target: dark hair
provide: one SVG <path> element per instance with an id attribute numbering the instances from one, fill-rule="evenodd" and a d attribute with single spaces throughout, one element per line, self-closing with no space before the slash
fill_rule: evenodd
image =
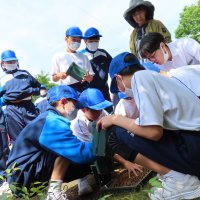
<path id="1" fill-rule="evenodd" d="M 50 105 L 54 107 L 57 107 L 58 105 L 58 101 L 53 101 L 55 102 L 51 102 Z"/>
<path id="2" fill-rule="evenodd" d="M 86 38 L 83 40 L 92 40 L 92 39 L 96 40 L 100 40 L 100 36 L 94 36 Z"/>
<path id="3" fill-rule="evenodd" d="M 152 16 L 151 9 L 148 7 L 144 5 L 140 5 L 138 6 L 132 10 L 131 15 L 133 15 L 133 13 L 137 11 L 144 10 L 145 12 L 145 20 L 147 21 L 153 18 Z"/>
<path id="4" fill-rule="evenodd" d="M 121 75 L 131 75 L 138 71 L 143 70 L 145 70 L 145 68 L 141 65 L 139 63 L 137 64 L 137 63 L 126 67 L 121 71 L 118 73 Z M 137 58 L 134 54 L 130 53 L 131 54 L 127 54 L 124 59 L 124 60 L 126 63 L 135 61 Z"/>
<path id="5" fill-rule="evenodd" d="M 148 55 L 153 53 L 155 51 L 160 48 L 160 44 L 161 42 L 165 43 L 166 42 L 162 34 L 161 34 L 157 32 L 151 32 L 149 33 L 148 33 L 142 38 L 140 43 L 139 50 L 141 57 L 146 58 L 147 58 Z"/>

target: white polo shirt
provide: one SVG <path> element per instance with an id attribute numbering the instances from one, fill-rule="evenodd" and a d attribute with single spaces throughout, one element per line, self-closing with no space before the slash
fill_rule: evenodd
<path id="1" fill-rule="evenodd" d="M 71 128 L 73 132 L 74 135 L 80 140 L 86 142 L 91 142 L 92 140 L 92 124 L 93 122 L 88 120 L 85 116 L 81 109 L 80 111 L 79 109 L 77 116 L 74 120 L 71 121 Z M 108 113 L 104 110 L 103 109 L 102 113 L 96 121 L 97 121 L 103 117 L 104 116 L 108 115 Z"/>
<path id="2" fill-rule="evenodd" d="M 185 86 L 195 93 L 195 95 L 199 96 L 200 98 L 200 65 L 187 65 L 189 66 L 184 66 L 180 68 L 175 69 L 171 69 L 168 73 L 169 77 L 177 80 L 184 84 Z"/>
<path id="3" fill-rule="evenodd" d="M 200 45 L 196 40 L 189 38 L 180 38 L 182 39 L 178 39 L 175 41 L 167 44 L 172 54 L 172 61 L 168 61 L 164 64 L 159 66 L 161 67 L 160 68 L 167 71 L 174 68 L 177 68 L 188 65 L 200 64 Z"/>
<path id="4" fill-rule="evenodd" d="M 90 75 L 94 75 L 94 73 L 92 69 L 91 64 L 89 60 L 86 55 L 78 53 L 62 52 L 64 53 L 60 53 L 56 54 L 53 58 L 52 67 L 52 74 L 56 74 L 62 72 L 66 72 L 71 64 L 73 63 L 71 62 L 75 62 L 75 63 L 86 71 L 89 71 Z M 58 82 L 59 84 L 63 84 L 70 85 L 79 82 L 79 81 L 75 79 L 70 76 L 67 77 L 67 78 Z"/>
<path id="5" fill-rule="evenodd" d="M 136 119 L 134 118 L 138 117 L 138 110 L 135 102 L 132 98 L 131 100 L 127 99 L 120 99 L 120 100 L 117 104 L 115 110 L 115 115 L 119 115 L 126 116 L 126 117 Z"/>
<path id="6" fill-rule="evenodd" d="M 171 130 L 182 130 L 180 129 L 189 130 L 200 130 L 200 99 L 192 92 L 181 83 L 176 80 L 170 79 L 150 70 L 145 70 L 134 73 L 131 83 L 135 101 L 139 112 L 139 117 L 135 120 L 136 124 L 143 126 L 152 125 L 157 125 L 161 126 L 166 129 Z"/>

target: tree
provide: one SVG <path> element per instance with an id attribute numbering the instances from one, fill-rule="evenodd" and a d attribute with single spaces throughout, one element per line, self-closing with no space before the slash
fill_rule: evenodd
<path id="1" fill-rule="evenodd" d="M 48 89 L 49 89 L 57 84 L 51 82 L 49 75 L 49 73 L 45 73 L 44 71 L 41 71 L 41 74 L 37 74 L 35 77 L 39 83 L 46 86 L 47 88 Z M 38 97 L 37 96 L 33 96 L 32 99 L 34 103 L 35 101 Z"/>
<path id="2" fill-rule="evenodd" d="M 41 71 L 41 74 L 37 74 L 35 77 L 38 81 L 39 83 L 46 86 L 47 88 L 48 89 L 49 89 L 57 84 L 51 82 L 49 75 L 49 73 L 45 73 L 44 71 Z"/>
<path id="3" fill-rule="evenodd" d="M 180 23 L 178 27 L 175 32 L 175 37 L 177 38 L 186 37 L 190 37 L 200 42 L 200 0 L 198 0 L 197 4 L 196 5 L 192 4 L 191 6 L 186 6 L 183 11 L 184 12 L 180 13 Z"/>

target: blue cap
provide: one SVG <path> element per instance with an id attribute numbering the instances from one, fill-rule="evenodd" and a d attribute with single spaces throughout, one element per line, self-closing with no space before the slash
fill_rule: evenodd
<path id="1" fill-rule="evenodd" d="M 122 92 L 118 92 L 118 97 L 121 99 L 125 99 L 129 97 L 127 96 L 123 93 Z"/>
<path id="2" fill-rule="evenodd" d="M 102 37 L 102 35 L 100 35 L 98 29 L 97 29 L 93 27 L 92 27 L 88 29 L 87 29 L 85 33 L 83 38 L 86 39 L 88 39 L 92 37 Z"/>
<path id="3" fill-rule="evenodd" d="M 66 36 L 77 37 L 83 38 L 83 36 L 82 32 L 79 27 L 70 27 L 70 28 L 66 30 Z"/>
<path id="4" fill-rule="evenodd" d="M 48 88 L 44 85 L 42 85 L 41 84 L 40 89 L 46 89 Z"/>
<path id="5" fill-rule="evenodd" d="M 76 92 L 72 87 L 65 85 L 57 85 L 59 86 L 55 86 L 48 90 L 48 102 L 50 103 L 61 100 L 62 98 L 71 99 L 75 100 L 76 101 L 78 100 L 78 96 Z"/>
<path id="6" fill-rule="evenodd" d="M 113 88 L 116 88 L 116 83 L 115 74 L 117 74 L 123 70 L 125 68 L 129 66 L 133 66 L 134 68 L 134 64 L 136 66 L 141 66 L 139 67 L 143 68 L 140 63 L 138 59 L 134 54 L 128 52 L 125 52 L 121 53 L 114 57 L 111 62 L 109 68 L 109 74 L 111 78 L 111 84 L 110 89 L 111 91 L 115 89 Z M 125 57 L 130 54 L 133 56 L 131 61 L 127 62 L 125 62 Z"/>
<path id="7" fill-rule="evenodd" d="M 94 110 L 102 110 L 112 105 L 112 103 L 106 100 L 105 99 L 101 91 L 97 89 L 93 88 L 88 88 L 81 93 L 79 97 L 79 101 L 80 101 L 84 108 L 88 108 Z"/>
<path id="8" fill-rule="evenodd" d="M 1 60 L 6 62 L 7 61 L 18 61 L 18 58 L 16 56 L 14 51 L 10 50 L 6 50 L 2 52 L 1 56 Z"/>

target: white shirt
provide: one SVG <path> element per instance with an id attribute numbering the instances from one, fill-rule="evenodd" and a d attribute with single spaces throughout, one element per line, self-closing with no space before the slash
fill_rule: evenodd
<path id="1" fill-rule="evenodd" d="M 172 54 L 172 61 L 168 61 L 164 64 L 159 66 L 161 67 L 160 68 L 167 71 L 174 68 L 178 68 L 183 66 L 195 64 L 200 64 L 200 45 L 196 40 L 189 38 L 182 38 L 167 44 Z"/>
<path id="2" fill-rule="evenodd" d="M 71 128 L 73 132 L 74 135 L 80 140 L 86 142 L 91 142 L 92 140 L 92 126 L 93 122 L 88 120 L 85 116 L 83 112 L 80 110 L 79 109 L 77 116 L 74 120 L 71 121 Z M 97 121 L 103 117 L 104 116 L 108 115 L 108 113 L 104 110 L 103 109 L 102 113 L 96 121 Z"/>
<path id="3" fill-rule="evenodd" d="M 159 125 L 165 129 L 172 130 L 200 130 L 200 99 L 192 92 L 188 89 L 181 83 L 176 80 L 170 79 L 150 70 L 144 70 L 135 73 L 132 78 L 131 84 L 134 96 L 135 101 L 139 111 L 139 117 L 135 120 L 136 124 L 143 126 L 152 125 Z"/>
<path id="4" fill-rule="evenodd" d="M 78 53 L 62 52 L 64 53 L 59 53 L 55 55 L 53 59 L 52 70 L 52 74 L 56 74 L 62 72 L 66 72 L 71 64 L 73 63 L 71 62 L 75 62 L 75 63 L 86 71 L 90 71 L 89 72 L 90 75 L 94 75 L 94 73 L 92 69 L 91 64 L 89 60 L 86 55 Z M 68 85 L 73 84 L 79 82 L 79 81 L 75 79 L 70 76 L 67 77 L 67 78 L 58 82 L 60 84 L 64 84 Z"/>
<path id="5" fill-rule="evenodd" d="M 117 104 L 115 110 L 115 115 L 119 115 L 126 116 L 126 117 L 136 119 L 134 118 L 138 117 L 138 110 L 135 102 L 132 98 L 131 100 L 127 99 L 120 99 L 120 100 Z"/>
<path id="6" fill-rule="evenodd" d="M 168 73 L 169 77 L 172 78 L 176 79 L 181 82 L 188 88 L 192 91 L 198 96 L 200 96 L 200 65 L 190 65 L 188 66 L 184 66 L 180 68 L 175 69 L 171 69 Z"/>

